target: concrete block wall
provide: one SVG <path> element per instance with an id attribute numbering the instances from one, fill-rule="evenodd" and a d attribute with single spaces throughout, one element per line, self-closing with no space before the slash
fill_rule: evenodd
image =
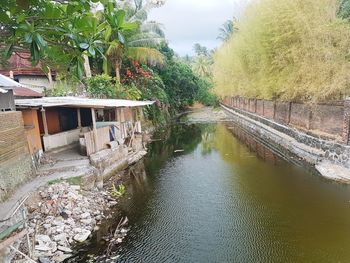
<path id="1" fill-rule="evenodd" d="M 344 143 L 348 143 L 350 135 L 350 101 L 343 101 L 313 105 L 293 102 L 284 102 L 268 100 L 254 99 L 250 99 L 239 97 L 231 97 L 224 100 L 225 105 L 259 115 L 260 116 L 275 121 L 280 124 L 287 125 L 300 129 L 310 131 L 311 134 L 320 134 L 325 137 L 336 138 Z"/>
<path id="2" fill-rule="evenodd" d="M 6 199 L 11 192 L 20 184 L 28 180 L 33 174 L 32 160 L 28 148 L 22 117 L 22 113 L 20 112 L 10 111 L 12 112 L 4 112 L 0 113 L 0 202 Z"/>

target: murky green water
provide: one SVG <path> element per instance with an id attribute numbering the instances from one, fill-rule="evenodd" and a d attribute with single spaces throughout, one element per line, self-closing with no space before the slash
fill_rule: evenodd
<path id="1" fill-rule="evenodd" d="M 229 127 L 222 124 L 216 125 L 177 125 L 160 135 L 164 140 L 152 143 L 149 148 L 150 153 L 144 162 L 144 174 L 140 163 L 135 171 L 136 175 L 128 186 L 128 195 L 119 206 L 122 215 L 127 215 L 130 221 L 131 229 L 126 240 L 119 248 L 118 253 L 120 258 L 114 262 L 350 262 L 350 187 L 330 182 L 301 168 L 284 161 L 236 127 Z M 95 253 L 103 253 L 104 247 L 100 245 Z M 174 153 L 177 149 L 185 152 Z"/>

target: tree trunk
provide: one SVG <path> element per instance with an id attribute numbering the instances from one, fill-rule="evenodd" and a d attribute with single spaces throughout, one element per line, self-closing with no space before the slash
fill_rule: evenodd
<path id="1" fill-rule="evenodd" d="M 51 89 L 53 85 L 53 81 L 52 76 L 51 68 L 49 68 L 47 75 L 49 81 L 49 85 L 50 89 Z"/>
<path id="2" fill-rule="evenodd" d="M 115 73 L 117 82 L 120 84 L 120 65 L 117 61 L 115 67 Z"/>
<path id="3" fill-rule="evenodd" d="M 91 78 L 92 74 L 91 73 L 91 69 L 88 56 L 84 54 L 83 56 L 84 60 L 84 68 L 85 74 L 87 78 Z"/>

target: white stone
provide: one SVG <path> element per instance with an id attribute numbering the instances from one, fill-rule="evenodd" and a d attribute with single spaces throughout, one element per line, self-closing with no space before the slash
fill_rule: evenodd
<path id="1" fill-rule="evenodd" d="M 67 239 L 67 235 L 64 233 L 60 233 L 62 234 L 55 235 L 52 237 L 54 241 L 58 242 L 61 241 L 66 241 Z"/>
<path id="2" fill-rule="evenodd" d="M 80 215 L 81 220 L 82 219 L 85 219 L 91 217 L 89 212 L 86 212 Z"/>
<path id="3" fill-rule="evenodd" d="M 63 252 L 68 253 L 72 253 L 73 252 L 70 248 L 63 246 L 58 246 L 57 249 Z"/>
<path id="4" fill-rule="evenodd" d="M 40 235 L 36 235 L 36 240 L 39 244 L 40 242 L 44 243 L 48 243 L 52 242 L 49 236 L 47 235 L 42 235 L 38 234 Z"/>
<path id="5" fill-rule="evenodd" d="M 43 226 L 46 230 L 47 229 L 51 228 L 51 224 L 43 224 Z"/>
<path id="6" fill-rule="evenodd" d="M 91 218 L 87 218 L 89 219 L 81 219 L 81 222 L 86 225 L 89 225 L 93 223 L 91 222 L 93 222 Z"/>
<path id="7" fill-rule="evenodd" d="M 36 250 L 41 251 L 51 251 L 51 247 L 47 246 L 49 245 L 42 244 L 38 244 L 40 245 L 36 245 L 35 248 Z"/>
<path id="8" fill-rule="evenodd" d="M 83 230 L 82 233 L 77 234 L 72 238 L 76 241 L 81 243 L 82 242 L 86 241 L 91 234 L 91 231 L 87 230 Z"/>

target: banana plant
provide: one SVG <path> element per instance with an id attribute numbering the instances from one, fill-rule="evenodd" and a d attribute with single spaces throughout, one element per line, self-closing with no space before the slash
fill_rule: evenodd
<path id="1" fill-rule="evenodd" d="M 132 31 L 137 29 L 140 26 L 134 22 L 126 22 L 125 20 L 126 12 L 120 8 L 119 10 L 110 6 L 105 12 L 105 30 L 104 39 L 107 44 L 106 55 L 103 67 L 106 74 L 109 70 L 108 69 L 108 65 L 111 61 L 113 63 L 112 67 L 114 68 L 117 81 L 120 82 L 120 69 L 122 64 L 122 60 L 124 52 L 124 49 L 126 42 L 125 34 Z"/>

